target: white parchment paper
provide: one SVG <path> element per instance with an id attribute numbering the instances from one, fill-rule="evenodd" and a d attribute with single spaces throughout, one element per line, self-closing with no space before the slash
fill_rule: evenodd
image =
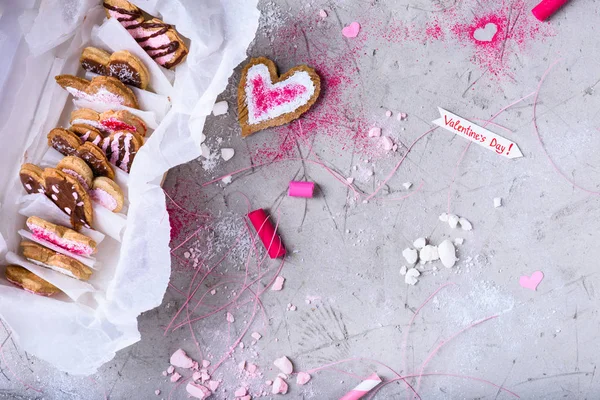
<path id="1" fill-rule="evenodd" d="M 169 95 L 172 106 L 164 116 L 154 112 L 152 124 L 154 131 L 138 154 L 126 182 L 129 203 L 124 228 L 114 232 L 101 232 L 106 235 L 98 246 L 96 261 L 101 266 L 86 285 L 65 286 L 70 296 L 60 295 L 54 299 L 36 296 L 16 288 L 0 277 L 0 317 L 9 325 L 22 348 L 63 371 L 79 375 L 88 375 L 113 358 L 116 352 L 140 340 L 137 322 L 139 314 L 160 305 L 170 277 L 170 225 L 164 195 L 159 185 L 162 177 L 170 168 L 199 157 L 202 129 L 217 97 L 225 88 L 232 71 L 246 56 L 246 49 L 254 37 L 259 17 L 255 0 L 143 0 L 134 2 L 145 10 L 176 26 L 177 30 L 191 42 L 187 62 L 177 67 L 174 78 L 168 73 L 153 80 L 153 89 L 161 95 Z M 46 133 L 65 120 L 65 110 L 74 108 L 72 98 L 54 82 L 54 76 L 61 73 L 80 74 L 78 59 L 84 45 L 104 43 L 113 50 L 119 50 L 119 41 L 107 35 L 118 26 L 105 28 L 102 39 L 92 36 L 93 29 L 100 29 L 104 21 L 103 11 L 98 1 L 86 0 L 42 0 L 38 9 L 32 8 L 35 1 L 23 1 L 19 6 L 19 24 L 7 23 L 0 18 L 0 36 L 5 35 L 9 40 L 0 43 L 0 52 L 9 55 L 7 77 L 0 86 L 0 140 L 6 145 L 0 163 L 0 264 L 18 260 L 19 230 L 23 229 L 26 217 L 18 213 L 29 203 L 22 203 L 23 192 L 17 175 L 22 162 L 40 163 L 43 158 L 48 162 Z M 123 40 L 122 50 L 133 44 Z M 95 218 L 106 218 L 95 212 Z M 72 283 L 57 279 L 63 285 Z M 43 341 L 38 335 L 43 330 Z"/>

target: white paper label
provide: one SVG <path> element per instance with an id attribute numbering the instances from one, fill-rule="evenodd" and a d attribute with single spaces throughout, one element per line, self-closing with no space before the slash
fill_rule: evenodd
<path id="1" fill-rule="evenodd" d="M 513 142 L 471 122 L 448 111 L 438 107 L 441 117 L 433 122 L 435 124 L 450 131 L 459 136 L 478 144 L 483 147 L 495 152 L 497 154 L 509 158 L 518 158 L 523 156 L 518 146 Z"/>

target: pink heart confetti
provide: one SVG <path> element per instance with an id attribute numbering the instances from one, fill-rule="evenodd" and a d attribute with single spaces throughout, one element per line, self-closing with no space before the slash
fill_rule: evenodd
<path id="1" fill-rule="evenodd" d="M 537 287 L 540 283 L 544 277 L 544 275 L 542 271 L 534 271 L 531 276 L 521 276 L 519 280 L 519 283 L 521 287 L 535 291 L 536 291 Z"/>
<path id="2" fill-rule="evenodd" d="M 347 37 L 348 38 L 353 38 L 357 37 L 361 27 L 359 23 L 357 22 L 352 22 L 351 24 L 343 28 L 342 31 L 343 36 Z"/>

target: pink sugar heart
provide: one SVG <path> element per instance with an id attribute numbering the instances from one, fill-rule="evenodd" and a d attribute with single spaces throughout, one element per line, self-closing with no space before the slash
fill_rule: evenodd
<path id="1" fill-rule="evenodd" d="M 538 286 L 544 277 L 544 275 L 542 271 L 534 271 L 531 276 L 521 276 L 519 280 L 519 284 L 524 288 L 530 289 L 531 290 L 536 291 L 537 286 Z"/>
<path id="2" fill-rule="evenodd" d="M 353 38 L 357 37 L 361 27 L 359 23 L 357 22 L 352 22 L 351 24 L 343 28 L 342 31 L 343 36 L 347 37 L 348 38 Z"/>

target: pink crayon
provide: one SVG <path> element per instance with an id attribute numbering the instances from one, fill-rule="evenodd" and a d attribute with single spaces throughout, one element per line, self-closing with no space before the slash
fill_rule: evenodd
<path id="1" fill-rule="evenodd" d="M 269 219 L 269 217 L 263 209 L 258 209 L 251 212 L 247 215 L 256 231 L 260 239 L 267 250 L 271 259 L 282 257 L 287 253 L 281 239 L 275 230 Z"/>
<path id="2" fill-rule="evenodd" d="M 378 375 L 374 373 L 341 398 L 338 400 L 356 400 L 360 399 L 366 395 L 370 391 L 382 382 Z"/>
<path id="3" fill-rule="evenodd" d="M 294 181 L 290 181 L 289 186 L 288 195 L 294 197 L 312 198 L 314 191 L 314 186 L 315 186 L 314 182 Z"/>
<path id="4" fill-rule="evenodd" d="M 544 0 L 531 10 L 533 14 L 538 20 L 543 21 L 547 19 L 560 9 L 563 5 L 570 0 Z"/>

